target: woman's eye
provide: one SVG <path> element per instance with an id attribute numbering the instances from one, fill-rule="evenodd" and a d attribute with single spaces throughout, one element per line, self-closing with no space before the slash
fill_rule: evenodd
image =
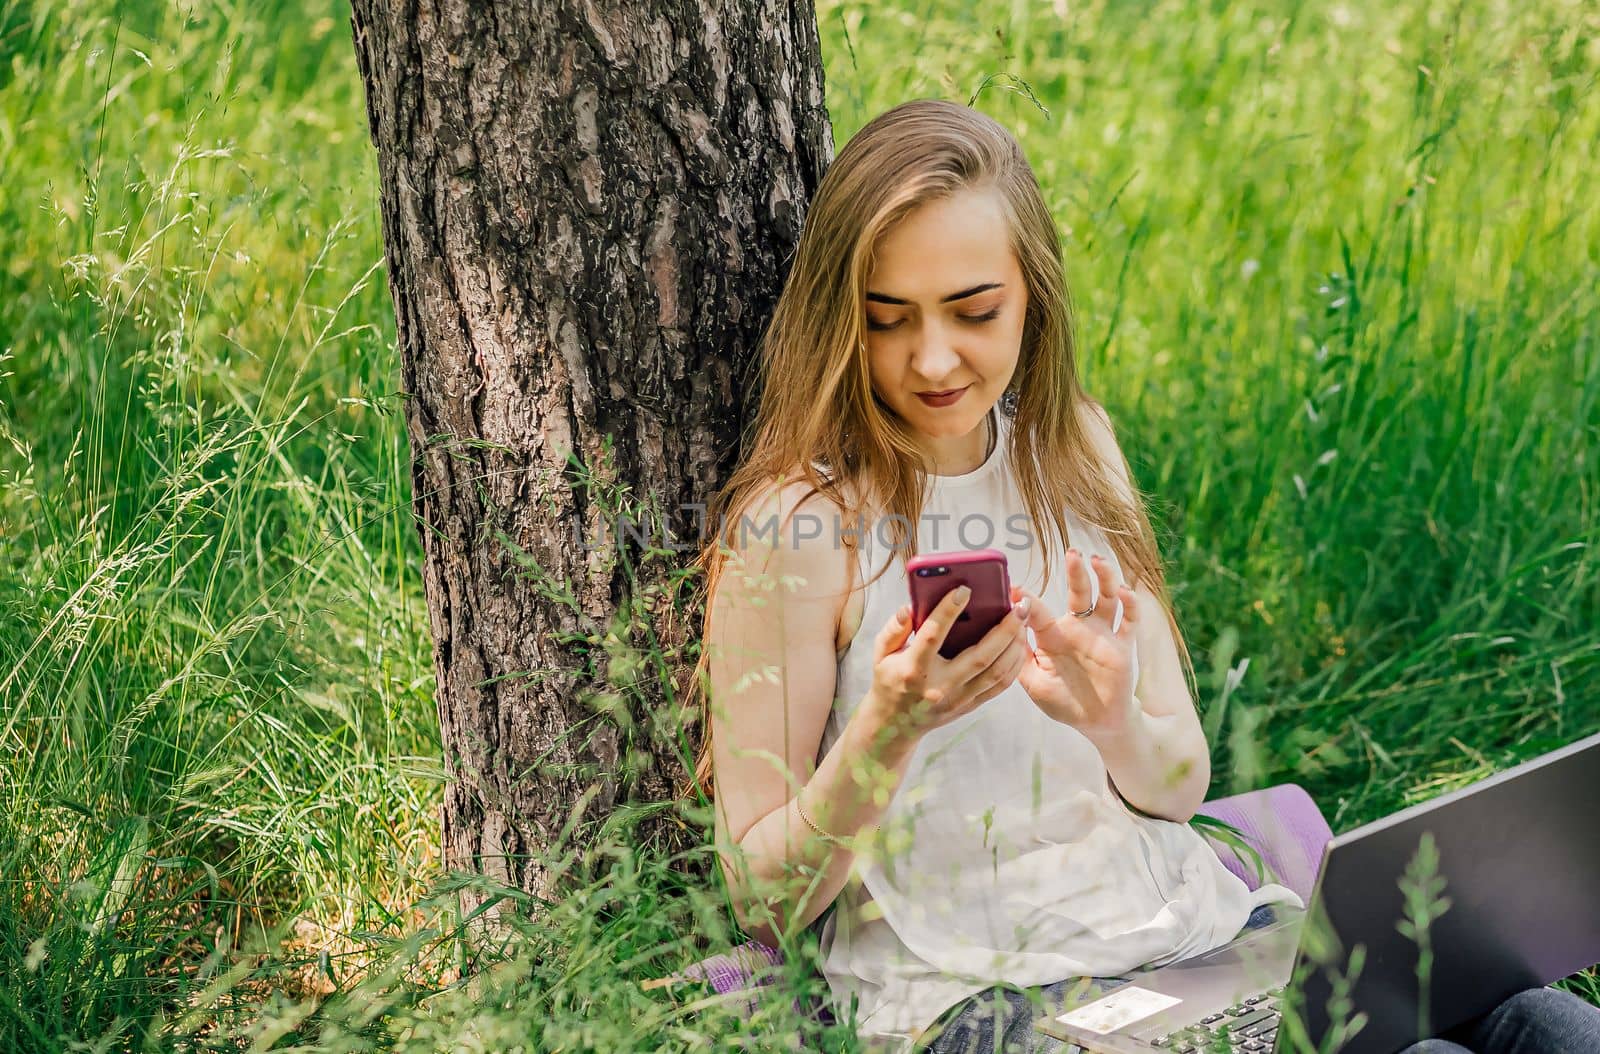
<path id="1" fill-rule="evenodd" d="M 976 324 L 994 320 L 999 316 L 1001 308 L 997 307 L 981 315 L 957 315 L 963 321 Z M 899 327 L 904 320 L 897 320 L 892 323 L 881 323 L 868 318 L 867 323 L 867 329 L 874 331 L 887 331 Z"/>

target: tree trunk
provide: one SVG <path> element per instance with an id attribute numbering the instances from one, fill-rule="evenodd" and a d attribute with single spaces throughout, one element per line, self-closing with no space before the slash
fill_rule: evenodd
<path id="1" fill-rule="evenodd" d="M 577 819 L 601 819 L 622 803 L 669 797 L 683 771 L 679 706 L 671 678 L 635 672 L 672 607 L 668 571 L 687 565 L 690 551 L 647 561 L 638 536 L 614 530 L 620 491 L 666 515 L 647 541 L 688 546 L 701 540 L 674 509 L 706 500 L 732 469 L 754 395 L 752 362 L 798 237 L 807 203 L 832 153 L 814 11 L 808 3 L 723 4 L 691 0 L 508 2 L 354 0 L 352 22 L 379 168 L 386 261 L 396 313 L 446 768 L 444 864 L 547 895 L 549 874 L 539 859 Z M 673 657 L 684 633 L 672 626 L 657 645 Z"/>

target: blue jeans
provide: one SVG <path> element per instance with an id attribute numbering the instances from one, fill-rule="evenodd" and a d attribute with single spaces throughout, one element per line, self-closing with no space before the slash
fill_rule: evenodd
<path id="1" fill-rule="evenodd" d="M 1600 1009 L 1564 990 L 1545 987 L 1524 990 L 1509 997 L 1488 1013 L 1447 1031 L 1437 1038 L 1430 1038 L 1409 1046 L 1400 1054 L 1587 1054 L 1600 1050 Z"/>
<path id="2" fill-rule="evenodd" d="M 1600 1010 L 1568 992 L 1549 988 L 1533 988 L 1514 994 L 1489 1012 L 1440 1035 L 1408 1046 L 1401 1054 L 1593 1054 L 1600 1051 Z M 1071 978 L 1029 991 L 1000 987 L 973 996 L 948 1011 L 928 1033 L 934 1037 L 919 1049 L 932 1054 L 1083 1054 L 1080 1047 L 1035 1030 L 1032 1023 L 1051 1007 L 1064 1006 L 1068 993 L 1086 987 L 1092 992 L 1107 991 L 1135 978 L 1131 974 L 1115 977 Z M 1271 905 L 1262 905 L 1253 912 L 1243 929 L 1260 928 L 1275 920 Z"/>

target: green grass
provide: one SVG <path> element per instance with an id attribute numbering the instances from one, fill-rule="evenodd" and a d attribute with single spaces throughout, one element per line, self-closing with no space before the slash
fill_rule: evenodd
<path id="1" fill-rule="evenodd" d="M 641 986 L 735 940 L 719 890 L 697 887 L 659 857 L 629 850 L 626 822 L 575 868 L 572 896 L 530 909 L 486 975 L 458 984 L 465 942 L 439 869 L 440 750 L 376 196 L 377 177 L 344 6 L 317 2 L 178 5 L 0 1 L 0 801 L 0 1049 L 552 1050 L 720 1047 L 798 1027 L 789 996 L 819 990 L 805 963 L 752 1022 L 682 989 Z M 885 106 L 918 95 L 970 98 L 1018 132 L 1066 234 L 1088 384 L 1108 406 L 1161 526 L 1181 621 L 1195 649 L 1219 795 L 1267 783 L 1301 781 L 1340 831 L 1600 729 L 1600 466 L 1600 209 L 1592 192 L 1592 144 L 1600 139 L 1600 16 L 1581 3 L 1358 6 L 1015 3 L 975 16 L 960 3 L 818 6 L 837 143 Z M 1600 1003 L 1593 975 L 1567 983 Z"/>

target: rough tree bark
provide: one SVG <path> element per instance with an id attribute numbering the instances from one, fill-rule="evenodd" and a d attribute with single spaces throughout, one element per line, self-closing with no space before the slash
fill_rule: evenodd
<path id="1" fill-rule="evenodd" d="M 664 604 L 662 561 L 630 583 L 638 540 L 624 536 L 630 560 L 611 547 L 576 544 L 611 536 L 608 492 L 619 485 L 664 510 L 705 500 L 732 469 L 750 402 L 751 362 L 797 240 L 806 205 L 832 153 L 814 11 L 809 3 L 688 0 L 506 2 L 353 0 L 352 25 L 379 169 L 386 261 L 396 314 L 446 765 L 444 863 L 543 894 L 548 874 L 536 861 L 576 811 L 598 818 L 623 802 L 668 796 L 683 767 L 656 730 L 675 719 L 670 687 L 638 681 L 634 705 L 602 718 L 584 699 L 616 679 L 617 658 L 644 644 Z M 604 636 L 620 611 L 622 645 L 594 648 L 581 638 Z M 569 452 L 595 479 L 570 472 Z M 679 543 L 695 538 L 674 518 Z"/>

